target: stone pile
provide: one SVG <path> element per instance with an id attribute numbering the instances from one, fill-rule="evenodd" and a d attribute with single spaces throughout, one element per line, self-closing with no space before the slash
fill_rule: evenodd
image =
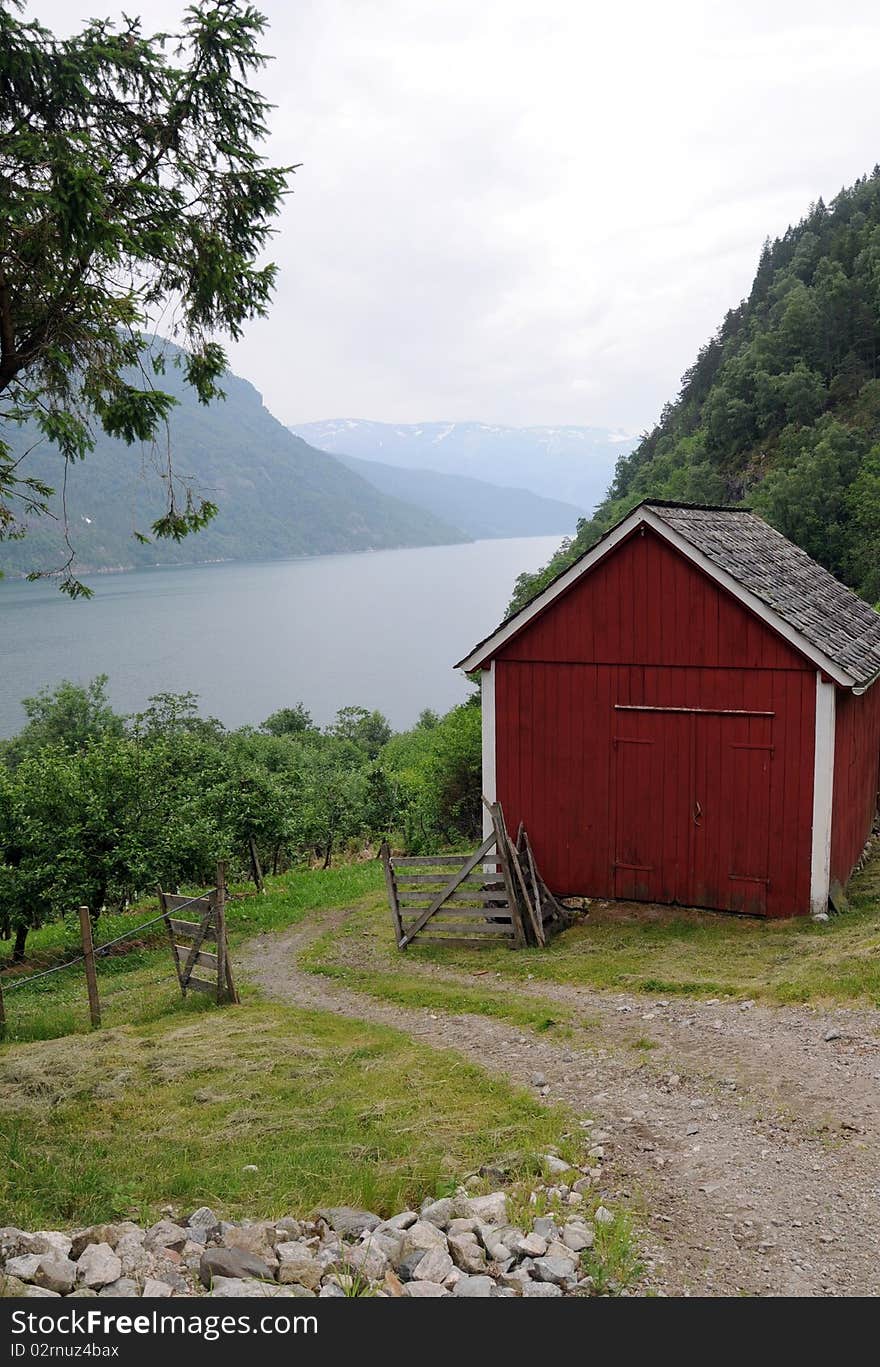
<path id="1" fill-rule="evenodd" d="M 25 1232 L 12 1227 L 0 1228 L 0 1295 L 34 1297 L 232 1296 L 239 1297 L 338 1297 L 367 1294 L 389 1297 L 498 1296 L 554 1297 L 589 1294 L 593 1283 L 583 1270 L 584 1255 L 593 1245 L 596 1225 L 615 1219 L 602 1205 L 588 1218 L 578 1209 L 584 1198 L 576 1189 L 562 1188 L 565 1204 L 555 1203 L 561 1213 L 513 1222 L 505 1191 L 470 1197 L 462 1188 L 453 1197 L 424 1201 L 420 1211 L 403 1211 L 386 1220 L 346 1206 L 319 1210 L 313 1218 L 228 1222 L 204 1206 L 180 1221 L 166 1217 L 146 1230 L 131 1222 L 92 1226 L 69 1235 L 53 1231 Z M 535 1209 L 538 1195 L 534 1192 L 523 1208 Z"/>

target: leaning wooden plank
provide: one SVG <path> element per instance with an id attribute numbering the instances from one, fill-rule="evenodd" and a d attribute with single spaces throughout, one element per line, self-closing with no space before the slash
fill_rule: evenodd
<path id="1" fill-rule="evenodd" d="M 468 861 L 468 855 L 440 855 L 438 856 L 408 856 L 404 857 L 394 856 L 391 861 L 395 867 L 414 867 L 426 865 L 443 865 L 447 866 L 462 865 Z"/>
<path id="2" fill-rule="evenodd" d="M 490 939 L 481 939 L 472 937 L 452 938 L 436 937 L 426 934 L 419 937 L 419 944 L 427 944 L 474 948 L 487 947 L 498 942 Z M 511 935 L 506 939 L 511 946 L 515 945 L 515 941 Z"/>
<path id="3" fill-rule="evenodd" d="M 201 923 L 182 921 L 169 917 L 165 919 L 175 937 L 192 940 L 201 928 Z M 202 941 L 216 941 L 216 929 L 212 924 L 203 932 Z"/>
<path id="4" fill-rule="evenodd" d="M 433 914 L 450 893 L 454 891 L 460 880 L 473 870 L 493 847 L 497 841 L 494 833 L 487 837 L 477 851 L 467 859 L 461 870 L 453 874 L 446 887 L 439 892 L 436 898 L 426 910 L 413 928 L 409 930 L 403 939 L 401 947 L 412 940 L 413 936 L 426 924 Z"/>
<path id="5" fill-rule="evenodd" d="M 213 911 L 209 911 L 204 917 L 196 933 L 193 937 L 192 944 L 186 961 L 181 970 L 181 985 L 185 988 L 191 976 L 196 957 L 205 938 L 206 933 L 209 927 L 213 927 Z M 217 934 L 218 947 L 222 930 L 218 929 Z M 214 985 L 215 992 L 219 989 L 216 981 Z"/>
<path id="6" fill-rule="evenodd" d="M 457 900 L 474 904 L 481 904 L 487 897 L 491 899 L 507 895 L 503 890 L 499 893 L 485 893 L 480 889 L 467 890 L 456 889 L 455 896 Z M 399 903 L 401 907 L 405 905 L 416 906 L 428 904 L 435 900 L 439 892 L 400 892 Z"/>
<path id="7" fill-rule="evenodd" d="M 458 919 L 472 919 L 476 921 L 492 920 L 501 922 L 512 923 L 508 907 L 497 907 L 476 909 L 472 908 L 449 907 L 445 904 L 438 911 L 432 919 L 440 922 L 451 917 Z M 414 923 L 421 913 L 402 911 L 402 919 L 405 927 Z"/>
<path id="8" fill-rule="evenodd" d="M 217 971 L 219 960 L 215 953 L 201 951 L 196 955 L 195 964 L 204 967 Z M 175 951 L 179 964 L 184 965 L 187 961 L 189 954 L 189 947 L 175 944 Z"/>
<path id="9" fill-rule="evenodd" d="M 215 997 L 217 992 L 217 985 L 216 981 L 211 982 L 190 976 L 186 983 L 187 988 L 207 993 Z"/>
<path id="10" fill-rule="evenodd" d="M 418 888 L 427 887 L 448 881 L 449 875 L 449 869 L 439 870 L 435 873 L 405 874 L 395 874 L 395 882 L 400 885 L 402 891 L 409 887 Z M 494 881 L 479 873 L 463 880 L 464 885 L 480 886 L 487 881 Z"/>
<path id="11" fill-rule="evenodd" d="M 181 975 L 181 967 L 177 959 L 175 948 L 175 933 L 174 926 L 181 923 L 175 923 L 168 914 L 167 898 L 161 887 L 157 886 L 157 892 L 160 908 L 163 914 L 164 923 L 171 948 L 174 965 L 179 985 L 183 992 L 183 987 Z"/>
<path id="12" fill-rule="evenodd" d="M 193 916 L 200 917 L 212 909 L 213 901 L 210 896 L 201 896 L 196 899 L 180 894 L 171 894 L 163 893 L 164 909 L 170 912 L 184 908 L 189 911 Z"/>
<path id="13" fill-rule="evenodd" d="M 487 804 L 491 816 L 497 851 L 513 920 L 515 940 L 518 947 L 526 946 L 526 935 L 519 910 L 514 882 L 510 867 L 508 850 L 509 842 L 501 806 L 498 802 Z"/>
<path id="14" fill-rule="evenodd" d="M 510 937 L 513 932 L 511 922 L 504 925 L 495 925 L 485 922 L 480 923 L 468 922 L 447 921 L 439 922 L 432 920 L 430 927 L 430 934 L 444 936 L 450 934 L 464 934 L 469 936 L 484 935 L 489 938 L 495 938 L 501 936 Z M 421 942 L 425 936 L 420 935 L 417 942 Z"/>
<path id="15" fill-rule="evenodd" d="M 546 941 L 540 915 L 536 910 L 528 891 L 524 874 L 520 861 L 519 854 L 508 836 L 508 850 L 513 871 L 521 892 L 523 901 L 537 944 L 542 947 L 546 947 Z"/>
<path id="16" fill-rule="evenodd" d="M 403 934 L 400 917 L 400 911 L 397 893 L 395 875 L 392 868 L 390 849 L 387 841 L 383 841 L 380 851 L 380 855 L 383 865 L 387 894 L 392 917 L 396 941 L 399 943 Z"/>

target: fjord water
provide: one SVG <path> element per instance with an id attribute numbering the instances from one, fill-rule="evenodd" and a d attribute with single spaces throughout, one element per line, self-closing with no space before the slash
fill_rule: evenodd
<path id="1" fill-rule="evenodd" d="M 194 566 L 83 576 L 96 593 L 92 600 L 71 602 L 49 583 L 0 582 L 0 736 L 13 735 L 26 720 L 19 700 L 66 678 L 83 683 L 101 672 L 110 676 L 109 693 L 116 708 L 127 713 L 141 709 L 151 693 L 192 691 L 200 695 L 202 711 L 231 727 L 259 723 L 275 709 L 302 700 L 320 725 L 330 721 L 338 708 L 351 703 L 382 710 L 398 730 L 410 726 L 425 706 L 442 712 L 468 696 L 467 680 L 451 666 L 502 620 L 518 573 L 544 565 L 559 544 L 556 536 L 280 561 Z"/>

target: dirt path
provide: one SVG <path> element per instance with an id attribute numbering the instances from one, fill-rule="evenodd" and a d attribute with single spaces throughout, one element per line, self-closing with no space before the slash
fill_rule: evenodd
<path id="1" fill-rule="evenodd" d="M 314 936 L 345 919 L 345 912 L 320 923 L 250 940 L 238 959 L 251 981 L 278 999 L 399 1027 L 430 1046 L 452 1046 L 473 1061 L 528 1088 L 539 1072 L 549 1085 L 548 1100 L 564 1102 L 606 1130 L 604 1193 L 629 1200 L 643 1213 L 649 1285 L 668 1294 L 856 1295 L 880 1293 L 880 1012 L 784 1008 L 658 1000 L 541 983 L 511 985 L 511 991 L 564 1002 L 584 1023 L 574 1043 L 556 1040 L 483 1017 L 406 1009 L 378 1001 L 299 970 L 296 955 Z M 449 981 L 498 985 L 496 979 L 449 973 L 411 960 L 406 970 Z"/>

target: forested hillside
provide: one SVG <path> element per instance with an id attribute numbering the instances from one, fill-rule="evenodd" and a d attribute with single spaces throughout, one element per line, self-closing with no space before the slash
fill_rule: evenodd
<path id="1" fill-rule="evenodd" d="M 880 599 L 880 199 L 880 166 L 838 197 L 828 207 L 820 200 L 798 225 L 764 246 L 750 296 L 729 314 L 684 376 L 678 400 L 665 406 L 658 423 L 630 455 L 620 460 L 607 496 L 593 517 L 580 523 L 575 541 L 564 544 L 544 571 L 518 579 L 512 608 L 519 607 L 643 497 L 728 505 L 748 504 L 871 602 Z"/>
<path id="2" fill-rule="evenodd" d="M 81 569 L 311 555 L 382 548 L 456 543 L 470 539 L 429 512 L 384 494 L 327 453 L 314 449 L 271 416 L 252 384 L 228 372 L 222 381 L 225 399 L 202 405 L 173 362 L 177 349 L 167 343 L 168 363 L 160 382 L 178 400 L 169 418 L 169 440 L 158 448 L 130 446 L 99 431 L 87 459 L 68 468 L 67 503 L 71 539 Z M 158 473 L 171 455 L 176 474 L 219 507 L 218 515 L 202 530 L 178 543 L 168 540 L 143 545 L 133 538 L 133 531 L 148 532 L 153 521 L 165 511 L 165 492 Z M 51 569 L 67 559 L 59 496 L 50 503 L 59 520 L 31 517 L 26 539 L 0 541 L 0 569 L 11 573 Z M 24 467 L 60 492 L 65 480 L 62 454 L 44 442 L 27 455 Z M 17 455 L 28 451 L 38 434 L 7 424 L 2 433 Z M 132 383 L 144 383 L 133 372 Z"/>

